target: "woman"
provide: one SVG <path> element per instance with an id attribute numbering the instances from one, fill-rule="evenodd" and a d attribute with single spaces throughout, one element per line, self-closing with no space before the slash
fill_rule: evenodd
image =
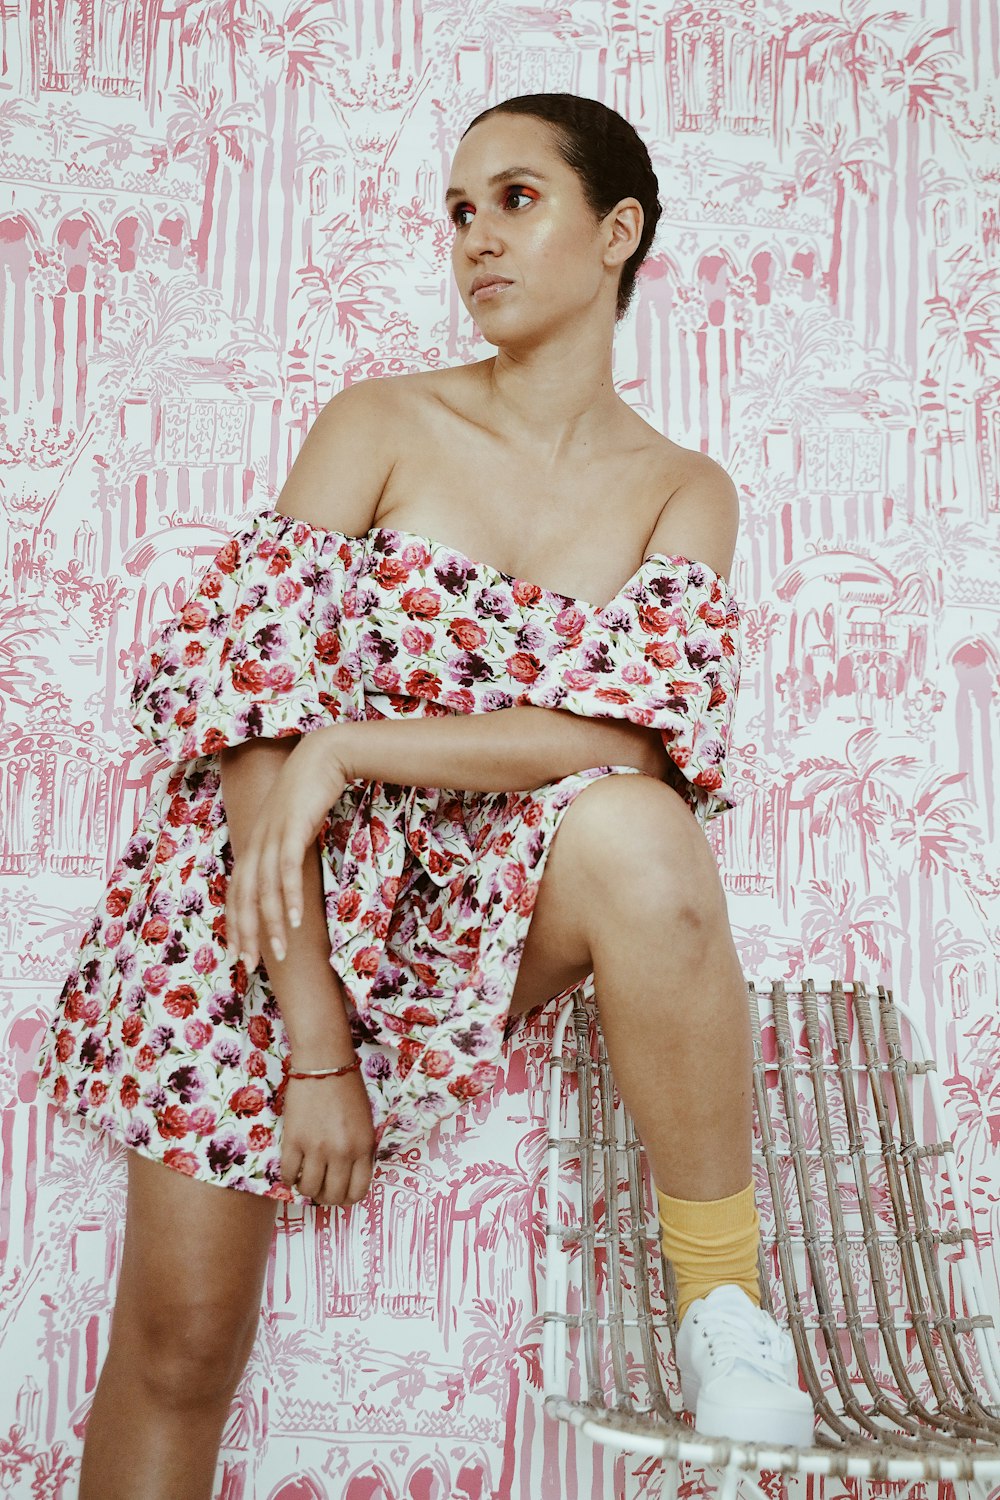
<path id="1" fill-rule="evenodd" d="M 647 1149 L 679 1295 L 678 1361 L 684 1398 L 703 1432 L 809 1444 L 814 1420 L 788 1337 L 760 1307 L 751 1158 L 751 1048 L 746 992 L 704 823 L 732 805 L 724 753 L 738 681 L 739 615 L 727 581 L 739 524 L 734 486 L 716 462 L 664 439 L 618 398 L 612 385 L 611 344 L 661 212 L 649 154 L 628 122 L 595 101 L 549 93 L 508 100 L 476 117 L 459 142 L 446 201 L 455 226 L 452 265 L 462 299 L 497 355 L 470 366 L 357 384 L 337 394 L 315 420 L 276 506 L 255 512 L 226 544 L 138 669 L 132 721 L 172 757 L 96 914 L 39 1060 L 44 1084 L 58 1104 L 130 1145 L 128 1220 L 111 1340 L 88 1427 L 80 1496 L 209 1496 L 223 1423 L 254 1338 L 276 1200 L 348 1205 L 367 1196 L 376 1160 L 398 1155 L 494 1082 L 505 1024 L 592 981 L 615 1076 Z"/>

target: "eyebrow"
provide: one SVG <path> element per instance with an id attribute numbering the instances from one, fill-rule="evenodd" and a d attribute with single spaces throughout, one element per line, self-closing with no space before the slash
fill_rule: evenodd
<path id="1" fill-rule="evenodd" d="M 548 180 L 544 175 L 527 166 L 517 166 L 505 169 L 488 178 L 488 185 L 492 187 L 502 182 L 517 178 L 530 177 L 543 182 Z M 449 203 L 454 199 L 461 198 L 467 196 L 465 188 L 452 187 L 448 189 L 445 196 L 445 204 Z"/>

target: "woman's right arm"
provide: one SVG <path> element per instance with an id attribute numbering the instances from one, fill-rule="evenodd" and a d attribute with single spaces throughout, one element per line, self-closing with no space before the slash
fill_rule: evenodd
<path id="1" fill-rule="evenodd" d="M 283 487 L 277 510 L 321 528 L 361 537 L 369 531 L 394 459 L 387 441 L 398 420 L 398 397 L 391 379 L 361 381 L 338 392 L 316 416 Z M 369 1190 L 373 1162 L 374 1130 L 369 1098 L 359 1072 L 325 1078 L 288 1081 L 283 1116 L 282 1179 L 318 1202 L 341 1205 L 361 1201 Z M 261 940 L 266 967 L 289 1039 L 295 1068 L 308 1070 L 345 1065 L 355 1057 L 342 986 L 329 963 L 330 943 L 326 920 L 319 843 L 311 844 L 303 864 L 304 907 L 300 927 L 287 930 L 288 950 L 279 960 L 264 933 Z M 223 749 L 220 756 L 223 801 L 234 859 L 238 861 L 261 803 L 300 737 L 291 735 L 280 739 L 258 738 Z"/>
<path id="2" fill-rule="evenodd" d="M 263 932 L 261 938 L 267 972 L 278 999 L 296 1067 L 307 1069 L 341 1066 L 353 1060 L 353 1046 L 340 983 L 329 963 L 330 940 L 326 922 L 319 844 L 311 844 L 303 865 L 304 909 L 301 926 L 287 930 L 288 952 L 279 961 Z M 222 796 L 234 859 L 238 860 L 259 808 L 299 737 L 290 735 L 281 739 L 255 739 L 221 751 Z"/>

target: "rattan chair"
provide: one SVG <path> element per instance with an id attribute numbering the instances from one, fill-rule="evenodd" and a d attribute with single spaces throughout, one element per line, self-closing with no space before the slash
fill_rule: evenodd
<path id="1" fill-rule="evenodd" d="M 591 1440 L 664 1460 L 664 1500 L 677 1496 L 681 1462 L 721 1473 L 720 1495 L 731 1500 L 741 1480 L 761 1500 L 768 1497 L 751 1475 L 794 1473 L 890 1480 L 967 1481 L 982 1498 L 1000 1477 L 1000 1347 L 986 1303 L 969 1208 L 945 1131 L 941 1084 L 922 1028 L 880 984 L 876 1002 L 861 983 L 834 982 L 820 993 L 809 979 L 798 988 L 772 983 L 770 999 L 747 984 L 754 1042 L 754 1173 L 761 1224 L 761 1304 L 792 1332 L 802 1375 L 818 1412 L 813 1448 L 771 1447 L 699 1435 L 682 1407 L 675 1363 L 676 1285 L 660 1248 L 655 1199 L 645 1154 L 612 1080 L 596 1008 L 583 990 L 576 990 L 555 1018 L 549 1085 L 545 1311 L 543 1319 L 544 1407 L 550 1417 L 574 1424 Z"/>

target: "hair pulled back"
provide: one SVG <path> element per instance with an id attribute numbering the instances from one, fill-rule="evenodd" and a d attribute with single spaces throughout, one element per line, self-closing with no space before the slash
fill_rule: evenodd
<path id="1" fill-rule="evenodd" d="M 558 153 L 579 178 L 588 207 L 598 223 L 622 198 L 635 197 L 643 208 L 643 225 L 638 246 L 622 267 L 617 294 L 616 322 L 622 320 L 632 300 L 636 275 L 651 246 L 662 210 L 658 197 L 658 182 L 646 145 L 631 124 L 622 115 L 597 100 L 561 91 L 514 96 L 479 113 L 463 131 L 463 137 L 476 124 L 495 114 L 507 113 L 536 117 L 552 127 Z"/>

